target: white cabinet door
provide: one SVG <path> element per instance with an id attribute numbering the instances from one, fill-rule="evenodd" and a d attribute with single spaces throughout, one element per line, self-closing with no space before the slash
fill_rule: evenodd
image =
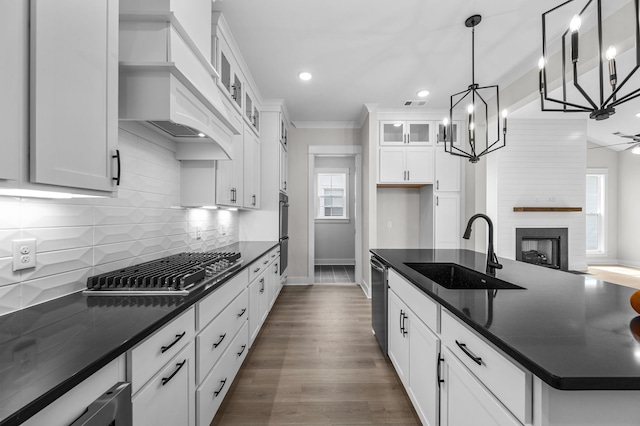
<path id="1" fill-rule="evenodd" d="M 409 357 L 409 387 L 408 391 L 415 408 L 423 424 L 429 426 L 438 426 L 438 416 L 439 390 L 437 373 L 438 359 L 440 352 L 440 341 L 434 333 L 421 321 L 416 318 L 412 318 L 409 339 L 410 344 Z"/>
<path id="2" fill-rule="evenodd" d="M 408 309 L 402 301 L 393 291 L 389 291 L 388 296 L 388 355 L 398 375 L 407 389 L 409 385 L 409 340 L 408 336 L 409 332 L 409 320 Z"/>
<path id="3" fill-rule="evenodd" d="M 233 160 L 223 160 L 217 161 L 216 169 L 216 204 L 235 207 L 241 207 L 243 199 L 243 135 L 235 135 L 233 138 Z"/>
<path id="4" fill-rule="evenodd" d="M 190 343 L 183 351 L 178 354 L 156 375 L 140 390 L 132 398 L 133 425 L 180 425 L 191 426 L 195 425 L 195 365 L 194 344 Z"/>
<path id="5" fill-rule="evenodd" d="M 435 196 L 434 231 L 434 244 L 436 249 L 456 249 L 460 247 L 461 232 L 460 215 L 460 195 L 457 193 L 447 193 L 437 192 Z"/>
<path id="6" fill-rule="evenodd" d="M 461 176 L 461 157 L 456 156 L 444 151 L 444 147 L 437 147 L 435 155 L 435 191 L 460 191 Z"/>
<path id="7" fill-rule="evenodd" d="M 433 143 L 434 135 L 434 127 L 435 123 L 427 121 L 408 121 L 406 124 L 406 130 L 407 134 L 406 138 L 409 145 L 429 145 Z"/>
<path id="8" fill-rule="evenodd" d="M 260 145 L 259 141 L 245 125 L 244 136 L 244 153 L 243 176 L 244 190 L 243 207 L 253 209 L 259 209 L 260 205 Z"/>
<path id="9" fill-rule="evenodd" d="M 263 271 L 251 284 L 249 288 L 249 323 L 250 343 L 252 344 L 260 330 L 261 327 L 268 313 L 269 302 L 268 279 L 268 271 Z"/>
<path id="10" fill-rule="evenodd" d="M 387 183 L 402 183 L 406 182 L 405 155 L 405 148 L 380 148 L 379 153 L 379 181 Z"/>
<path id="11" fill-rule="evenodd" d="M 405 168 L 407 172 L 407 183 L 429 183 L 433 182 L 434 173 L 433 166 L 433 148 L 406 148 L 405 155 Z"/>
<path id="12" fill-rule="evenodd" d="M 30 178 L 31 182 L 111 192 L 115 188 L 113 156 L 116 152 L 118 133 L 118 0 L 58 0 L 54 2 L 43 0 L 31 0 L 31 45 Z"/>
<path id="13" fill-rule="evenodd" d="M 287 191 L 288 169 L 288 152 L 283 144 L 279 144 L 280 157 L 279 164 L 279 170 L 280 178 L 279 191 L 286 193 Z"/>
<path id="14" fill-rule="evenodd" d="M 448 349 L 444 349 L 442 354 L 444 359 L 443 366 L 443 382 L 441 386 L 441 426 L 522 426 L 467 369 Z"/>
<path id="15" fill-rule="evenodd" d="M 406 133 L 405 129 L 406 123 L 403 121 L 380 121 L 380 145 L 402 145 L 406 144 Z"/>

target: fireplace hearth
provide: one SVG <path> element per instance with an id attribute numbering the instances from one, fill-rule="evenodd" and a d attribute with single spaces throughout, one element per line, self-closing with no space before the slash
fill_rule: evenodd
<path id="1" fill-rule="evenodd" d="M 568 228 L 516 228 L 516 251 L 515 255 L 517 260 L 553 269 L 568 270 Z"/>

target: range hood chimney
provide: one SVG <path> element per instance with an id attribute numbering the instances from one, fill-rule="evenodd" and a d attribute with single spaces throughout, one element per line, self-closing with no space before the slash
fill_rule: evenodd
<path id="1" fill-rule="evenodd" d="M 176 159 L 181 160 L 224 160 L 232 158 L 232 137 L 241 133 L 231 122 L 215 81 L 220 76 L 172 12 L 144 15 L 138 14 L 120 14 L 119 119 L 126 121 L 138 121 L 176 143 Z"/>

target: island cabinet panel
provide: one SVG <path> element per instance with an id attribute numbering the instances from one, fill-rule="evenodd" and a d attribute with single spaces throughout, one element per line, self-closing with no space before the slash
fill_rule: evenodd
<path id="1" fill-rule="evenodd" d="M 195 426 L 195 400 L 194 396 L 195 384 L 195 355 L 194 344 L 190 343 L 185 349 L 178 354 L 138 392 L 132 398 L 133 425 L 176 425 Z"/>
<path id="2" fill-rule="evenodd" d="M 445 361 L 442 365 L 441 403 L 440 424 L 444 426 L 523 426 L 519 421 L 491 394 L 458 359 L 452 352 L 445 348 L 442 354 Z"/>
<path id="3" fill-rule="evenodd" d="M 417 296 L 417 303 L 411 304 L 419 308 L 424 306 L 421 302 L 428 297 L 412 293 L 410 288 L 404 286 L 412 286 L 390 269 L 390 288 L 388 300 L 388 354 L 423 424 L 431 426 L 437 425 L 439 404 L 438 372 L 437 367 L 440 350 L 440 340 L 433 331 L 425 324 L 423 317 L 410 308 L 406 302 Z M 428 322 L 436 325 L 436 320 L 427 316 Z M 421 309 L 421 312 L 431 312 L 431 305 L 428 309 Z M 397 295 L 396 290 L 401 293 Z"/>
<path id="4" fill-rule="evenodd" d="M 442 329 L 441 336 L 443 343 L 459 360 L 483 385 L 523 423 L 529 422 L 531 418 L 532 406 L 532 377 L 531 373 L 519 367 L 496 350 L 492 346 L 454 318 L 450 312 L 443 310 L 442 319 Z"/>
<path id="5" fill-rule="evenodd" d="M 421 320 L 434 332 L 439 332 L 439 324 L 440 308 L 438 304 L 427 296 L 413 285 L 403 278 L 391 268 L 388 274 L 388 280 L 389 286 L 407 305 L 410 309 L 417 313 Z"/>

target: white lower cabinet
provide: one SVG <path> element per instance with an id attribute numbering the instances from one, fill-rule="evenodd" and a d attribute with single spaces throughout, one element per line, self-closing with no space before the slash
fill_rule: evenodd
<path id="1" fill-rule="evenodd" d="M 450 350 L 444 348 L 443 352 L 442 377 L 444 381 L 441 385 L 441 426 L 522 426 L 509 412 L 457 358 Z"/>
<path id="2" fill-rule="evenodd" d="M 434 195 L 435 200 L 434 219 L 434 247 L 437 249 L 456 249 L 460 247 L 461 235 L 460 206 L 460 194 L 455 192 L 448 193 L 446 192 L 439 192 Z"/>
<path id="3" fill-rule="evenodd" d="M 393 291 L 389 291 L 388 304 L 389 308 L 388 317 L 388 354 L 423 424 L 431 426 L 436 426 L 438 421 L 438 403 L 439 393 L 437 375 L 437 364 L 440 346 L 440 340 L 402 300 Z"/>
<path id="4" fill-rule="evenodd" d="M 252 345 L 268 313 L 269 307 L 269 295 L 267 279 L 267 271 L 264 271 L 249 285 L 249 303 L 250 309 L 249 322 L 250 342 Z"/>
<path id="5" fill-rule="evenodd" d="M 198 426 L 205 426 L 210 424 L 229 389 L 248 352 L 249 339 L 247 322 L 246 321 L 220 359 L 196 391 L 196 398 L 197 422 Z M 165 423 L 178 425 L 184 423 Z"/>
<path id="6" fill-rule="evenodd" d="M 192 342 L 178 354 L 156 375 L 132 397 L 133 425 L 176 425 L 195 426 L 195 400 L 194 396 L 195 380 L 195 346 Z"/>

